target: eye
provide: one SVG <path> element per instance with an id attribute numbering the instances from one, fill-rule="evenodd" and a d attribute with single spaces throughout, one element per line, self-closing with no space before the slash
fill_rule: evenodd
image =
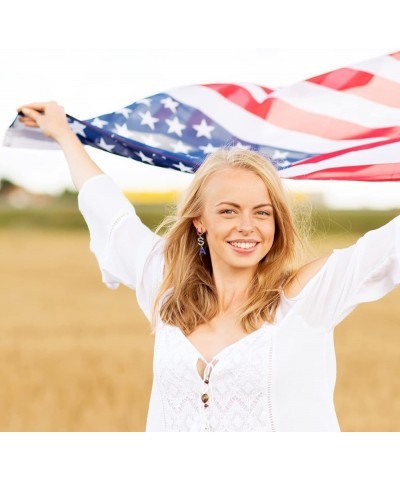
<path id="1" fill-rule="evenodd" d="M 260 216 L 270 216 L 272 215 L 271 212 L 265 211 L 258 211 L 257 214 L 263 214 Z M 222 214 L 230 214 L 228 213 L 233 212 L 235 211 L 231 209 L 227 209 L 220 212 Z"/>
<path id="2" fill-rule="evenodd" d="M 267 211 L 260 211 L 256 213 L 264 214 L 266 214 L 261 216 L 271 216 L 271 213 Z"/>

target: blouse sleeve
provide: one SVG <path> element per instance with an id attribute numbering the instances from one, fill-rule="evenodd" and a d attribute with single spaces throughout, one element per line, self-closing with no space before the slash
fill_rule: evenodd
<path id="1" fill-rule="evenodd" d="M 89 178 L 82 186 L 78 194 L 78 206 L 88 226 L 90 237 L 89 249 L 96 257 L 102 277 L 102 281 L 108 288 L 117 289 L 121 283 L 136 291 L 136 295 L 139 305 L 150 320 L 151 314 L 152 301 L 162 280 L 164 263 L 163 250 L 163 239 L 142 223 L 134 208 L 111 177 L 106 174 L 100 174 Z"/>
<path id="2" fill-rule="evenodd" d="M 395 288 L 400 282 L 400 216 L 397 216 L 387 224 L 379 228 L 368 232 L 358 240 L 355 244 L 343 249 L 335 249 L 319 272 L 306 285 L 297 297 L 285 300 L 294 306 L 296 304 L 304 319 L 309 325 L 325 329 L 332 329 L 351 313 L 358 304 L 378 300 Z"/>

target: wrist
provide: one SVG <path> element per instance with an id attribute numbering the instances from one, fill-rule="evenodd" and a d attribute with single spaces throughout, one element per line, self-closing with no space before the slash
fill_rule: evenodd
<path id="1" fill-rule="evenodd" d="M 62 146 L 63 144 L 68 143 L 75 140 L 79 140 L 76 135 L 71 129 L 68 125 L 67 126 L 53 135 L 53 139 Z"/>

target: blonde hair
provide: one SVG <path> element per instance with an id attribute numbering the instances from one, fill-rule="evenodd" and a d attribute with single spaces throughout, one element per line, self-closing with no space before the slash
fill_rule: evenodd
<path id="1" fill-rule="evenodd" d="M 248 289 L 248 298 L 236 313 L 246 333 L 258 329 L 261 321 L 273 322 L 283 287 L 293 278 L 301 264 L 307 243 L 296 226 L 289 199 L 277 171 L 268 159 L 257 152 L 234 147 L 230 148 L 223 147 L 208 155 L 197 170 L 191 183 L 177 203 L 174 213 L 167 216 L 156 229 L 156 234 L 165 227 L 165 261 L 164 278 L 154 301 L 152 326 L 154 330 L 157 305 L 165 295 L 159 313 L 162 321 L 180 328 L 188 336 L 198 325 L 206 323 L 218 314 L 218 300 L 216 287 L 213 279 L 211 259 L 208 249 L 206 255 L 199 255 L 196 229 L 192 221 L 201 216 L 203 208 L 203 192 L 208 179 L 216 172 L 228 169 L 246 169 L 258 175 L 265 184 L 273 205 L 275 224 L 275 235 L 273 244 L 267 255 L 260 261 L 255 274 Z"/>

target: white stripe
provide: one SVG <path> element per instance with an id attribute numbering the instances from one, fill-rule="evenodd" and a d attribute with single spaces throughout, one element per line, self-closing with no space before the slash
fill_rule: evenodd
<path id="1" fill-rule="evenodd" d="M 310 112 L 327 116 L 342 120 L 351 122 L 367 128 L 382 128 L 400 125 L 400 108 L 390 107 L 381 104 L 349 93 L 336 91 L 327 87 L 307 82 L 300 82 L 289 87 L 276 90 L 269 96 L 278 98 L 297 108 Z"/>
<path id="2" fill-rule="evenodd" d="M 267 99 L 269 95 L 259 86 L 255 84 L 247 82 L 243 82 L 241 83 L 236 83 L 233 85 L 237 85 L 247 90 L 258 103 L 262 103 L 263 102 Z"/>
<path id="3" fill-rule="evenodd" d="M 400 61 L 395 59 L 390 56 L 383 56 L 363 62 L 351 65 L 350 68 L 352 68 L 376 75 L 383 78 L 396 82 L 400 83 Z"/>
<path id="4" fill-rule="evenodd" d="M 279 171 L 279 175 L 283 178 L 289 178 L 307 174 L 317 171 L 325 170 L 326 169 L 350 166 L 369 165 L 379 164 L 400 163 L 400 147 L 399 143 L 392 143 L 392 144 L 380 146 L 368 149 L 345 153 L 337 156 L 317 163 L 293 166 L 293 167 Z"/>
<path id="5" fill-rule="evenodd" d="M 60 146 L 57 142 L 46 136 L 37 128 L 33 128 L 27 127 L 20 122 L 16 122 L 13 128 L 8 128 L 4 136 L 2 144 L 7 147 L 25 148 L 49 150 L 61 150 Z"/>
<path id="6" fill-rule="evenodd" d="M 324 153 L 379 141 L 386 140 L 386 138 L 374 138 L 358 140 L 344 140 L 340 141 L 327 139 L 312 135 L 285 129 L 272 125 L 263 119 L 245 110 L 241 107 L 227 100 L 216 92 L 204 86 L 193 85 L 169 90 L 166 93 L 178 101 L 191 106 L 203 112 L 235 136 L 246 142 L 257 144 L 268 145 L 278 148 L 305 152 Z"/>

